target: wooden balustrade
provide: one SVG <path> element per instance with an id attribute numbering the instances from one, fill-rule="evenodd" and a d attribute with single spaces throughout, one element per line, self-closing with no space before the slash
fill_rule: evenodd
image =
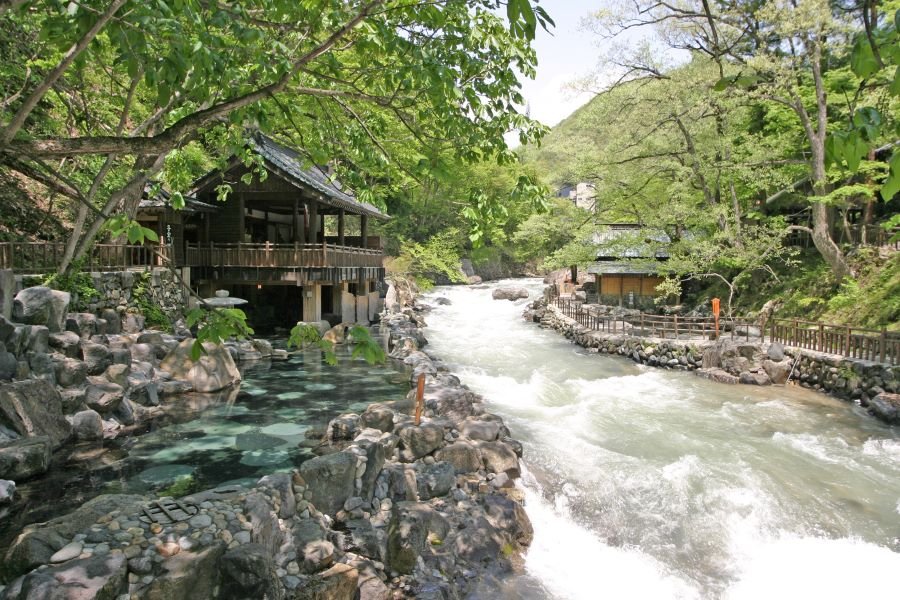
<path id="1" fill-rule="evenodd" d="M 778 342 L 788 346 L 887 364 L 900 365 L 900 333 L 875 330 L 799 320 L 771 319 L 768 325 L 768 338 L 770 342 Z M 653 315 L 647 314 L 613 317 L 600 314 L 580 301 L 551 294 L 551 299 L 563 313 L 585 327 L 599 332 L 640 336 L 681 339 L 690 338 L 715 339 L 715 321 L 711 318 L 694 318 L 675 315 Z M 766 331 L 754 332 L 756 326 L 748 321 L 723 319 L 721 324 L 731 339 L 758 339 L 766 342 Z"/>
<path id="2" fill-rule="evenodd" d="M 214 243 L 208 244 L 188 244 L 185 254 L 184 265 L 189 266 L 281 268 L 285 269 L 307 267 L 382 267 L 383 252 L 379 249 L 374 249 L 324 244 Z"/>
<path id="3" fill-rule="evenodd" d="M 170 248 L 166 246 L 149 246 L 114 244 L 96 244 L 85 257 L 82 268 L 87 271 L 113 271 L 139 267 L 163 266 L 169 259 Z M 65 253 L 65 244 L 48 242 L 1 242 L 0 247 L 0 268 L 26 273 L 49 273 L 57 270 Z"/>
<path id="4" fill-rule="evenodd" d="M 769 326 L 771 339 L 789 346 L 887 364 L 900 364 L 900 333 L 851 327 L 840 325 L 798 320 L 772 319 Z"/>

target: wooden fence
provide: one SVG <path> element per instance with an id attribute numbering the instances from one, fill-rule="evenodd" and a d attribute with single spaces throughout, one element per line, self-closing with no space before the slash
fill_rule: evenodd
<path id="1" fill-rule="evenodd" d="M 716 339 L 715 320 L 711 317 L 686 317 L 675 315 L 654 315 L 641 312 L 637 315 L 625 315 L 614 317 L 600 314 L 592 308 L 577 300 L 557 296 L 555 300 L 556 305 L 567 317 L 571 318 L 583 326 L 598 332 L 668 339 Z M 747 321 L 735 319 L 721 319 L 719 335 L 726 334 L 732 339 L 760 339 L 764 341 L 764 332 L 758 331 L 754 325 Z"/>
<path id="2" fill-rule="evenodd" d="M 326 243 L 316 244 L 229 243 L 210 243 L 208 244 L 187 244 L 184 262 L 186 266 L 234 267 L 292 268 L 309 267 L 382 267 L 383 252 L 378 249 L 331 245 Z"/>
<path id="3" fill-rule="evenodd" d="M 850 327 L 846 326 L 798 320 L 772 319 L 769 326 L 771 339 L 789 346 L 887 364 L 900 364 L 900 333 Z"/>
<path id="4" fill-rule="evenodd" d="M 88 271 L 115 271 L 138 267 L 160 266 L 166 263 L 169 250 L 169 246 L 150 246 L 107 244 L 96 244 L 85 258 L 84 269 Z M 25 273 L 49 273 L 57 270 L 65 251 L 65 245 L 61 243 L 36 242 L 0 242 L 0 268 Z"/>
<path id="5" fill-rule="evenodd" d="M 778 342 L 787 346 L 891 365 L 900 365 L 900 333 L 874 330 L 808 321 L 772 318 L 767 325 L 769 342 Z M 602 315 L 580 301 L 559 296 L 550 297 L 564 314 L 583 326 L 595 331 L 636 336 L 682 339 L 716 339 L 715 324 L 713 318 L 692 318 L 673 315 L 653 315 L 642 313 L 638 315 L 614 317 Z M 722 319 L 720 337 L 723 333 L 733 339 L 758 340 L 764 343 L 767 337 L 765 330 L 757 330 L 756 326 L 747 320 L 733 319 Z"/>

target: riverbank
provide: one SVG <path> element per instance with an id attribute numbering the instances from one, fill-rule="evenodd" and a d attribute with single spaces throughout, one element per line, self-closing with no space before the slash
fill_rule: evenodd
<path id="1" fill-rule="evenodd" d="M 514 568 L 531 539 L 531 527 L 512 482 L 519 475 L 517 444 L 497 417 L 484 412 L 481 398 L 460 385 L 458 380 L 419 349 L 425 344 L 421 316 L 409 308 L 385 319 L 393 356 L 412 366 L 412 379 L 426 375 L 426 414 L 420 427 L 412 424 L 413 397 L 372 405 L 360 414 L 342 414 L 328 424 L 319 457 L 307 461 L 296 471 L 266 476 L 250 489 L 226 486 L 179 499 L 191 514 L 184 521 L 155 523 L 141 517 L 153 496 L 111 495 L 98 497 L 69 515 L 26 528 L 5 555 L 6 576 L 15 577 L 0 598 L 35 598 L 84 587 L 105 598 L 128 592 L 132 598 L 221 598 L 263 593 L 273 598 L 387 598 L 392 597 L 457 598 Z"/>
<path id="2" fill-rule="evenodd" d="M 857 402 L 875 417 L 889 424 L 900 424 L 900 367 L 893 366 L 768 343 L 734 340 L 723 338 L 717 341 L 701 340 L 676 340 L 607 333 L 591 330 L 566 315 L 554 304 L 541 299 L 529 304 L 523 315 L 525 319 L 554 330 L 591 352 L 624 356 L 638 363 L 660 368 L 690 371 L 719 383 L 759 385 L 784 384 L 789 381 L 843 400 Z"/>

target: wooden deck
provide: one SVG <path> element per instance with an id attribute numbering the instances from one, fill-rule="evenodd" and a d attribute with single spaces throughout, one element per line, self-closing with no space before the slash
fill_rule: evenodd
<path id="1" fill-rule="evenodd" d="M 207 267 L 231 267 L 265 269 L 282 269 L 352 267 L 381 268 L 384 253 L 381 249 L 325 244 L 222 244 L 201 244 L 187 244 L 183 259 L 175 261 L 172 266 Z M 166 246 L 99 244 L 94 246 L 84 265 L 84 270 L 91 272 L 124 270 L 168 265 L 172 249 Z M 0 246 L 0 269 L 11 269 L 16 272 L 34 274 L 54 272 L 62 259 L 65 247 L 63 243 L 2 242 Z"/>
<path id="2" fill-rule="evenodd" d="M 162 266 L 168 262 L 169 248 L 165 246 L 150 246 L 107 244 L 96 244 L 86 258 L 83 266 L 84 270 L 89 272 L 126 270 L 134 268 Z M 16 272 L 31 274 L 51 273 L 56 271 L 64 255 L 65 245 L 61 243 L 39 242 L 0 242 L 0 269 L 11 269 Z"/>
<path id="3" fill-rule="evenodd" d="M 383 250 L 348 246 L 330 245 L 326 243 L 318 244 L 272 244 L 268 243 L 254 244 L 237 243 L 233 244 L 212 244 L 188 245 L 185 253 L 184 266 L 239 267 L 289 269 L 316 267 L 382 267 Z"/>

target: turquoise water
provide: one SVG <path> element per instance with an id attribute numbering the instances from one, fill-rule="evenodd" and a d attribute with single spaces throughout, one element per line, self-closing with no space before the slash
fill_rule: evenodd
<path id="1" fill-rule="evenodd" d="M 54 457 L 55 464 L 45 476 L 19 485 L 17 491 L 21 502 L 13 513 L 0 518 L 0 549 L 27 524 L 55 517 L 97 495 L 107 493 L 164 493 L 194 491 L 229 483 L 252 483 L 265 474 L 292 469 L 313 456 L 307 432 L 317 438 L 332 417 L 345 412 L 360 412 L 372 402 L 404 398 L 408 390 L 408 373 L 395 363 L 377 367 L 349 357 L 349 348 L 338 349 L 339 367 L 327 366 L 318 350 L 295 354 L 288 361 L 259 363 L 244 368 L 244 380 L 239 388 L 218 394 L 189 394 L 165 401 L 166 414 L 154 420 L 139 435 L 68 447 Z"/>

